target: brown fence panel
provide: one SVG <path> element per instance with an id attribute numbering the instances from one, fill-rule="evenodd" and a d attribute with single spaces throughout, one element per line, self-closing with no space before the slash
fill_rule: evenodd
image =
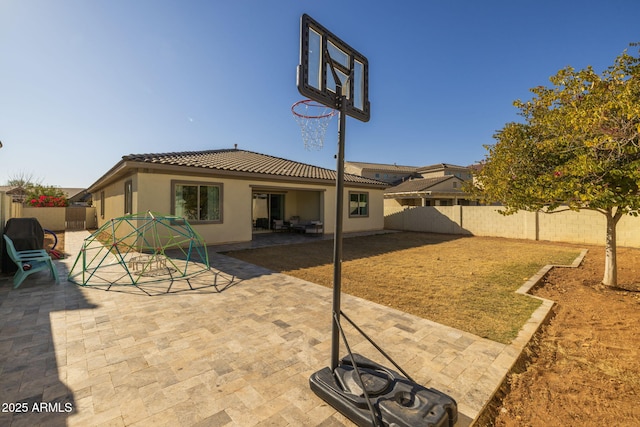
<path id="1" fill-rule="evenodd" d="M 82 230 L 86 229 L 86 207 L 67 207 L 65 214 L 65 230 Z"/>

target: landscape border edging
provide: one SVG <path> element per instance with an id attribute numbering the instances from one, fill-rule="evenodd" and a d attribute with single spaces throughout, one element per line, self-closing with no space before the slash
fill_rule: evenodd
<path id="1" fill-rule="evenodd" d="M 540 327 L 548 321 L 555 302 L 551 300 L 529 294 L 530 290 L 539 284 L 553 268 L 578 268 L 582 263 L 589 250 L 583 248 L 580 253 L 570 265 L 546 265 L 530 278 L 515 292 L 541 301 L 542 305 L 537 309 L 533 313 L 519 332 L 516 338 L 508 345 L 504 349 L 496 359 L 496 361 L 506 358 L 512 358 L 512 361 L 508 367 L 500 383 L 493 392 L 490 399 L 486 402 L 484 406 L 473 421 L 470 426 L 474 426 L 480 420 L 487 409 L 494 400 L 497 393 L 503 386 L 522 357 L 522 353 Z"/>

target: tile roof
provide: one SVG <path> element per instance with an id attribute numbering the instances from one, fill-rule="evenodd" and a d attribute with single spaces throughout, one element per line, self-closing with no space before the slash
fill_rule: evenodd
<path id="1" fill-rule="evenodd" d="M 347 161 L 346 164 L 350 165 L 364 169 L 370 169 L 384 171 L 403 172 L 408 173 L 415 172 L 420 167 L 392 164 L 383 164 L 375 163 L 359 162 L 355 162 Z"/>
<path id="2" fill-rule="evenodd" d="M 231 172 L 259 174 L 274 176 L 308 179 L 331 180 L 336 181 L 336 171 L 285 159 L 249 151 L 236 149 L 217 149 L 219 150 L 189 151 L 165 153 L 131 154 L 123 157 L 124 162 L 139 162 L 166 165 L 191 167 Z M 345 182 L 384 186 L 388 184 L 375 180 L 350 174 L 345 174 Z"/>
<path id="3" fill-rule="evenodd" d="M 453 169 L 466 169 L 470 168 L 467 166 L 463 166 L 445 163 L 437 163 L 439 164 L 427 165 L 429 166 L 424 166 L 417 168 L 418 173 L 419 172 L 424 172 L 434 170 L 439 170 L 452 168 Z"/>
<path id="4" fill-rule="evenodd" d="M 446 180 L 451 179 L 456 177 L 451 175 L 447 176 L 419 179 L 414 179 L 405 181 L 398 185 L 391 188 L 385 189 L 385 194 L 401 193 L 426 191 L 431 187 Z"/>

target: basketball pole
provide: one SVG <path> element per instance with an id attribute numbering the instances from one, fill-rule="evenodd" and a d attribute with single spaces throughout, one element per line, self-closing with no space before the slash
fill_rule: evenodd
<path id="1" fill-rule="evenodd" d="M 338 367 L 339 361 L 340 335 L 338 322 L 341 314 L 341 278 L 342 256 L 344 192 L 344 170 L 346 115 L 346 98 L 343 92 L 341 85 L 336 85 L 336 93 L 340 93 L 340 97 L 338 101 L 339 122 L 337 164 L 336 187 L 336 212 L 334 238 L 334 253 L 333 257 L 334 265 L 333 288 L 332 329 L 331 358 L 330 366 L 332 373 Z M 336 76 L 334 81 L 339 81 Z M 332 71 L 335 72 L 331 66 Z"/>

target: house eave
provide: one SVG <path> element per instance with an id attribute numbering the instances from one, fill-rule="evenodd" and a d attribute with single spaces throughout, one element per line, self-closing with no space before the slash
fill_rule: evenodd
<path id="1" fill-rule="evenodd" d="M 272 181 L 287 183 L 301 183 L 321 185 L 327 185 L 334 182 L 332 179 L 290 176 L 252 172 L 203 168 L 190 166 L 159 164 L 122 160 L 111 169 L 88 188 L 88 192 L 95 192 L 101 188 L 126 176 L 133 173 L 161 173 L 205 177 L 223 177 L 236 178 L 259 181 Z M 348 187 L 377 189 L 382 190 L 390 185 L 385 183 L 345 182 Z"/>

